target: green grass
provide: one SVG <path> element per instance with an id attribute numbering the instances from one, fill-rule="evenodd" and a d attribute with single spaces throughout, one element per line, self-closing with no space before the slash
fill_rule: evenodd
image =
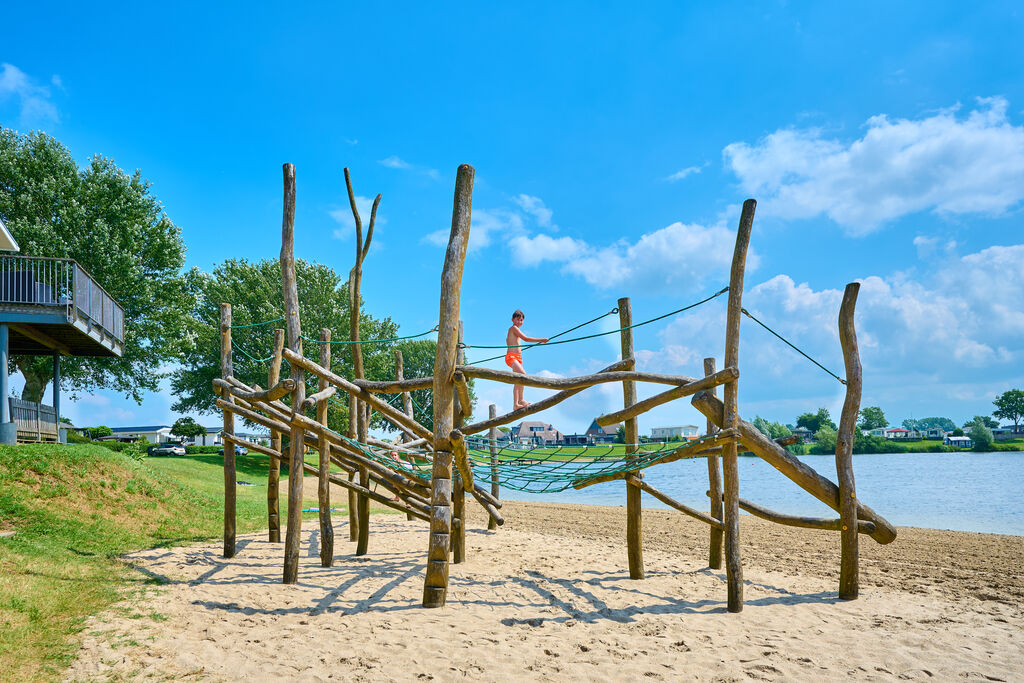
<path id="1" fill-rule="evenodd" d="M 58 679 L 77 651 L 77 637 L 87 618 L 134 591 L 143 592 L 154 580 L 127 567 L 118 557 L 134 550 L 221 538 L 223 514 L 223 472 L 219 455 L 134 459 L 98 446 L 42 444 L 0 447 L 0 531 L 17 531 L 13 538 L 0 539 L 0 673 L 1 680 L 38 681 Z M 237 487 L 237 527 L 240 534 L 265 528 L 267 460 L 261 456 L 237 457 L 238 479 L 259 485 Z M 162 615 L 138 609 L 139 620 L 162 621 Z M 281 498 L 282 519 L 287 513 L 287 496 Z"/>

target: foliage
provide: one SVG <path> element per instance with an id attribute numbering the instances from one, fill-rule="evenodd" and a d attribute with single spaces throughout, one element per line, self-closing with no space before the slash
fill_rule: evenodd
<path id="1" fill-rule="evenodd" d="M 73 395 L 100 387 L 120 391 L 140 403 L 145 391 L 157 391 L 163 374 L 157 369 L 176 358 L 183 335 L 184 289 L 180 273 L 186 251 L 178 227 L 169 219 L 140 172 L 128 176 L 110 159 L 97 155 L 81 170 L 67 148 L 45 133 L 22 134 L 0 127 L 0 215 L 27 256 L 73 258 L 124 308 L 124 353 L 122 358 L 64 357 L 61 362 L 61 385 Z M 22 399 L 39 402 L 52 377 L 52 358 L 45 356 L 12 357 L 12 363 L 26 378 Z"/>
<path id="2" fill-rule="evenodd" d="M 889 423 L 880 407 L 874 406 L 870 406 L 860 410 L 860 415 L 861 421 L 859 425 L 860 429 L 867 431 L 874 429 L 887 427 Z"/>
<path id="3" fill-rule="evenodd" d="M 972 441 L 972 448 L 976 451 L 988 451 L 992 450 L 992 445 L 994 441 L 994 437 L 991 429 L 983 420 L 977 420 L 964 426 L 969 427 L 968 433 Z"/>
<path id="4" fill-rule="evenodd" d="M 396 348 L 402 351 L 403 359 L 403 373 L 405 378 L 425 377 L 432 376 L 436 355 L 437 343 L 432 340 L 407 340 L 397 344 Z M 433 419 L 433 404 L 432 400 L 433 392 L 429 389 L 424 389 L 411 392 L 411 397 L 414 403 L 413 412 L 415 418 L 422 424 L 426 424 Z M 473 379 L 468 379 L 471 405 L 470 409 L 465 417 L 468 422 L 476 406 L 476 397 Z M 388 423 L 384 428 L 394 432 L 395 428 Z M 389 378 L 395 377 L 393 369 Z M 396 399 L 396 405 L 401 405 Z"/>
<path id="5" fill-rule="evenodd" d="M 765 435 L 772 439 L 790 435 L 792 433 L 790 429 L 784 425 L 778 422 L 771 422 L 757 415 L 753 421 L 754 426 Z"/>
<path id="6" fill-rule="evenodd" d="M 815 432 L 816 443 L 811 449 L 812 453 L 826 454 L 835 452 L 837 437 L 837 433 L 834 427 L 825 424 Z"/>
<path id="7" fill-rule="evenodd" d="M 1012 421 L 1016 427 L 1019 425 L 1021 419 L 1024 418 L 1024 391 L 1017 389 L 1012 389 L 1005 392 L 993 401 L 997 409 L 992 414 L 996 417 Z"/>
<path id="8" fill-rule="evenodd" d="M 224 447 L 222 446 L 211 445 L 203 446 L 190 445 L 185 447 L 186 455 L 207 454 L 217 454 Z"/>
<path id="9" fill-rule="evenodd" d="M 90 437 L 94 439 L 106 436 L 113 436 L 113 431 L 109 426 L 101 425 L 94 427 L 88 428 L 87 431 Z"/>
<path id="10" fill-rule="evenodd" d="M 170 433 L 176 436 L 183 438 L 202 436 L 206 434 L 206 428 L 197 424 L 192 417 L 182 417 L 177 420 L 171 428 Z"/>
<path id="11" fill-rule="evenodd" d="M 812 432 L 817 433 L 822 427 L 826 426 L 830 427 L 834 432 L 837 428 L 836 424 L 831 419 L 829 412 L 826 408 L 822 407 L 815 413 L 804 413 L 797 417 L 797 426 L 805 428 Z"/>
<path id="12" fill-rule="evenodd" d="M 909 430 L 925 431 L 925 430 L 938 428 L 946 432 L 956 429 L 956 425 L 951 419 L 943 417 L 927 417 L 915 420 L 909 419 L 903 421 L 902 426 Z"/>
<path id="13" fill-rule="evenodd" d="M 284 309 L 280 267 L 277 259 L 256 262 L 228 259 L 207 273 L 194 269 L 186 274 L 186 286 L 193 301 L 188 317 L 188 339 L 180 359 L 181 367 L 172 373 L 172 392 L 177 396 L 172 408 L 177 412 L 208 414 L 216 412 L 211 380 L 220 376 L 220 303 L 232 303 L 233 326 L 249 325 L 282 317 Z M 305 337 L 319 339 L 321 327 L 332 330 L 332 342 L 349 339 L 349 306 L 348 285 L 331 267 L 301 260 L 295 261 L 302 330 Z M 266 387 L 269 361 L 265 359 L 273 354 L 273 329 L 283 327 L 283 322 L 232 329 L 234 375 L 243 382 Z M 393 343 L 366 344 L 363 353 L 366 379 L 394 379 Z M 398 327 L 388 318 L 377 320 L 364 313 L 360 318 L 361 339 L 382 339 L 397 337 Z M 352 358 L 347 344 L 331 344 L 331 369 L 341 376 L 352 377 Z M 348 402 L 342 398 L 329 402 L 328 423 L 333 430 L 345 432 L 348 421 Z M 304 353 L 313 360 L 319 361 L 319 343 L 304 341 Z M 281 377 L 287 377 L 289 372 L 286 362 L 281 371 Z M 379 416 L 375 415 L 375 426 L 381 426 Z"/>
<path id="14" fill-rule="evenodd" d="M 999 427 L 999 422 L 987 416 L 977 415 L 963 425 L 963 429 L 967 430 L 975 424 L 979 422 L 991 430 L 992 429 Z"/>
<path id="15" fill-rule="evenodd" d="M 624 444 L 625 442 L 625 429 L 624 425 L 620 425 L 616 432 L 613 442 L 615 443 Z"/>
<path id="16" fill-rule="evenodd" d="M 951 436 L 964 436 L 965 434 L 964 430 L 960 428 L 956 428 L 951 432 Z"/>

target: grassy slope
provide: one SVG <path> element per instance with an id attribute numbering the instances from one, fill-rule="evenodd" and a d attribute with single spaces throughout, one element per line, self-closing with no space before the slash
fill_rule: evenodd
<path id="1" fill-rule="evenodd" d="M 101 611 L 129 590 L 143 590 L 149 579 L 125 566 L 117 557 L 132 550 L 220 537 L 222 533 L 222 502 L 223 480 L 220 455 L 198 455 L 181 458 L 148 458 L 140 462 L 93 445 L 59 446 L 42 444 L 0 448 L 0 530 L 17 530 L 16 537 L 0 540 L 0 679 L 24 681 L 57 679 L 77 648 L 75 635 L 85 627 L 88 615 Z M 241 533 L 266 527 L 266 461 L 262 457 L 238 457 L 238 479 L 263 486 L 238 486 L 238 528 Z M 162 616 L 141 611 L 138 618 L 160 620 Z M 287 497 L 281 499 L 281 513 L 286 514 Z"/>

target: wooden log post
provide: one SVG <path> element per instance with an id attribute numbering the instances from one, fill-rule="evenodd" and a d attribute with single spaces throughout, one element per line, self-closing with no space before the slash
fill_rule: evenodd
<path id="1" fill-rule="evenodd" d="M 500 494 L 500 487 L 498 465 L 498 453 L 497 442 L 499 431 L 496 426 L 490 428 L 488 435 L 489 439 L 490 462 L 491 472 L 491 494 L 494 498 L 498 498 Z M 497 407 L 494 403 L 489 405 L 489 418 L 492 420 L 497 417 Z M 488 530 L 496 530 L 498 525 L 495 519 L 489 517 L 488 526 Z"/>
<path id="2" fill-rule="evenodd" d="M 841 562 L 839 588 L 839 599 L 852 600 L 858 598 L 859 586 L 859 561 L 857 503 L 852 457 L 852 453 L 862 393 L 862 372 L 854 320 L 855 308 L 860 285 L 856 283 L 851 283 L 846 286 L 840 310 L 838 323 L 840 340 L 844 358 L 846 378 L 846 393 L 840 420 L 835 452 L 838 484 L 840 497 L 841 543 Z"/>
<path id="3" fill-rule="evenodd" d="M 707 461 L 709 480 L 709 490 L 711 495 L 710 512 L 711 517 L 719 520 L 723 520 L 722 486 L 719 454 L 708 454 Z M 722 563 L 722 553 L 723 529 L 712 526 L 710 532 L 709 569 L 721 569 Z M 716 374 L 716 360 L 712 357 L 703 359 L 705 376 Z M 712 436 L 718 431 L 718 427 L 708 418 L 706 424 L 708 436 Z M 708 390 L 714 395 L 716 389 L 713 387 Z"/>
<path id="4" fill-rule="evenodd" d="M 329 481 L 330 473 L 330 445 L 326 439 L 320 439 L 318 474 L 318 499 L 320 534 L 320 558 L 323 567 L 331 567 L 333 563 L 334 535 L 331 517 Z M 330 368 L 331 356 L 331 329 L 321 328 L 319 362 L 324 367 Z M 326 427 L 328 419 L 329 400 L 325 399 L 316 403 L 316 420 Z M 319 378 L 318 388 L 321 392 L 328 388 L 328 382 L 323 378 Z"/>
<path id="5" fill-rule="evenodd" d="M 370 512 L 369 507 L 370 497 L 361 494 L 357 496 L 358 518 L 358 529 L 356 555 L 361 556 L 367 554 L 370 529 Z M 365 444 L 368 434 L 368 421 L 369 413 L 363 402 L 358 402 L 356 426 L 357 430 L 357 441 Z M 369 469 L 365 466 L 360 466 L 358 470 L 360 485 L 365 489 L 370 487 Z"/>
<path id="6" fill-rule="evenodd" d="M 733 441 L 723 445 L 722 453 L 724 506 L 723 513 L 725 553 L 728 592 L 727 609 L 731 612 L 741 612 L 743 607 L 743 583 L 739 544 L 739 502 L 737 444 Z M 749 243 L 756 201 L 749 199 L 744 202 L 739 224 L 731 269 L 726 325 L 724 366 L 738 368 L 740 327 L 746 255 Z M 738 406 L 738 383 L 734 381 L 724 386 L 724 401 L 725 407 L 723 428 L 736 429 L 739 423 Z"/>
<path id="7" fill-rule="evenodd" d="M 440 311 L 433 387 L 434 453 L 432 471 L 431 525 L 423 599 L 423 607 L 440 607 L 445 604 L 448 584 L 448 556 L 452 523 L 451 499 L 452 467 L 452 451 L 449 437 L 453 427 L 454 375 L 457 355 L 458 327 L 463 267 L 470 234 L 471 211 L 474 170 L 472 166 L 464 164 L 459 167 L 456 180 L 451 231 L 442 273 L 440 293 Z"/>
<path id="8" fill-rule="evenodd" d="M 224 558 L 232 558 L 236 553 L 236 469 L 234 444 L 223 441 L 224 509 L 224 533 L 223 554 Z M 220 308 L 221 356 L 221 375 L 225 380 L 233 375 L 232 342 L 231 326 L 232 322 L 232 311 L 230 303 L 221 303 Z M 223 430 L 228 433 L 234 433 L 234 415 L 228 411 L 223 412 Z M 231 395 L 226 393 L 225 400 L 232 401 Z M 7 397 L 1 397 L 4 401 Z"/>
<path id="9" fill-rule="evenodd" d="M 627 550 L 630 579 L 644 579 L 642 538 L 642 522 L 641 491 L 640 487 L 626 485 L 627 499 Z M 618 300 L 618 306 L 621 332 L 620 336 L 622 360 L 630 362 L 629 370 L 635 370 L 633 339 L 632 322 L 630 299 L 625 297 Z M 626 445 L 626 461 L 636 460 L 639 440 L 636 417 L 631 417 L 624 421 L 624 438 Z M 630 409 L 637 401 L 636 386 L 634 381 L 623 381 L 623 401 L 624 409 Z M 637 472 L 636 477 L 642 480 L 642 473 Z"/>
<path id="10" fill-rule="evenodd" d="M 453 508 L 452 512 L 455 525 L 452 534 L 452 547 L 453 563 L 458 564 L 465 560 L 465 536 L 466 530 L 465 507 L 465 493 L 467 485 L 472 486 L 472 482 L 467 482 L 460 472 L 460 477 L 453 482 Z M 455 430 L 463 427 L 465 414 L 469 407 L 462 405 L 461 394 L 456 386 L 456 393 L 453 400 L 453 423 Z M 463 341 L 463 323 L 460 319 L 458 323 L 458 340 L 456 356 L 457 365 L 465 365 L 465 354 L 462 347 Z"/>
<path id="11" fill-rule="evenodd" d="M 395 369 L 396 381 L 401 382 L 404 380 L 404 359 L 402 350 L 395 349 L 394 353 L 395 359 Z M 403 412 L 412 419 L 413 411 L 410 392 L 406 391 L 401 393 L 401 397 L 403 406 Z M 404 431 L 400 431 L 400 439 L 402 443 L 412 440 L 413 436 Z M 411 512 L 407 517 L 407 521 L 412 521 L 414 518 Z"/>
<path id="12" fill-rule="evenodd" d="M 297 354 L 302 355 L 302 340 L 294 252 L 294 228 L 296 193 L 295 165 L 288 163 L 283 165 L 284 191 L 284 202 L 282 226 L 282 245 L 280 258 L 286 327 L 288 334 L 288 347 Z M 290 431 L 290 442 L 288 508 L 283 575 L 283 582 L 290 585 L 297 582 L 301 534 L 305 444 L 303 427 L 293 425 Z M 296 382 L 291 405 L 297 411 L 306 394 L 303 368 L 297 364 L 290 362 L 291 378 Z"/>
<path id="13" fill-rule="evenodd" d="M 280 521 L 279 500 L 280 478 L 280 458 L 271 456 L 269 464 L 267 497 L 269 541 L 275 543 L 280 543 Z M 282 362 L 282 352 L 284 344 L 284 330 L 279 328 L 274 330 L 274 353 L 268 373 L 268 387 L 274 387 L 279 381 Z M 270 448 L 278 453 L 282 453 L 282 435 L 280 431 L 270 430 Z"/>
<path id="14" fill-rule="evenodd" d="M 358 497 L 354 490 L 350 488 L 347 490 L 348 500 L 349 532 L 349 538 L 350 542 L 356 542 L 358 539 L 359 521 L 358 510 Z M 355 396 L 349 395 L 349 405 L 348 428 L 346 434 L 350 439 L 357 440 L 357 434 L 356 421 L 359 410 L 359 401 Z M 348 475 L 349 482 L 353 482 L 357 473 L 353 472 Z"/>

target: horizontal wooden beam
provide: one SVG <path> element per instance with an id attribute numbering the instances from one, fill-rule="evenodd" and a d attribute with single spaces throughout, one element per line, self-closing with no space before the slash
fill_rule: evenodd
<path id="1" fill-rule="evenodd" d="M 351 382 L 361 388 L 374 393 L 381 393 L 396 394 L 400 393 L 426 389 L 431 389 L 433 385 L 433 376 L 421 378 L 411 378 L 400 380 L 375 381 L 362 379 L 356 379 Z"/>
<path id="2" fill-rule="evenodd" d="M 310 395 L 304 399 L 301 405 L 300 411 L 304 412 L 314 407 L 319 403 L 328 399 L 336 394 L 337 388 L 333 386 L 329 386 L 320 391 Z"/>
<path id="3" fill-rule="evenodd" d="M 46 347 L 54 350 L 64 355 L 73 356 L 74 352 L 65 344 L 40 331 L 34 327 L 24 324 L 12 323 L 8 325 L 11 331 L 15 331 L 28 338 Z"/>
<path id="4" fill-rule="evenodd" d="M 584 388 L 603 383 L 626 381 L 640 381 L 680 386 L 695 382 L 696 378 L 647 372 L 626 371 L 602 372 L 583 376 L 564 378 L 551 378 L 467 365 L 461 365 L 456 368 L 468 378 L 482 379 L 517 385 L 560 390 Z"/>
<path id="5" fill-rule="evenodd" d="M 520 408 L 500 416 L 461 427 L 460 431 L 466 435 L 480 432 L 498 426 L 513 422 L 524 417 L 547 409 L 559 403 L 584 390 L 586 386 L 562 391 L 525 407 Z M 631 367 L 634 361 L 631 357 L 612 364 L 599 372 L 612 372 L 624 368 Z"/>
<path id="6" fill-rule="evenodd" d="M 700 391 L 730 382 L 736 381 L 739 375 L 738 369 L 734 367 L 727 367 L 720 371 L 682 386 L 677 387 L 655 395 L 621 410 L 596 418 L 597 425 L 604 427 L 615 424 L 642 414 L 658 406 L 679 398 L 692 395 Z"/>
<path id="7" fill-rule="evenodd" d="M 263 401 L 270 402 L 277 401 L 281 398 L 288 395 L 294 391 L 296 383 L 294 379 L 288 378 L 281 380 L 273 387 L 266 390 L 250 387 L 237 380 L 230 381 L 235 378 L 224 379 L 217 378 L 213 380 L 214 391 L 220 395 L 221 390 L 226 390 L 234 396 L 250 401 Z"/>

